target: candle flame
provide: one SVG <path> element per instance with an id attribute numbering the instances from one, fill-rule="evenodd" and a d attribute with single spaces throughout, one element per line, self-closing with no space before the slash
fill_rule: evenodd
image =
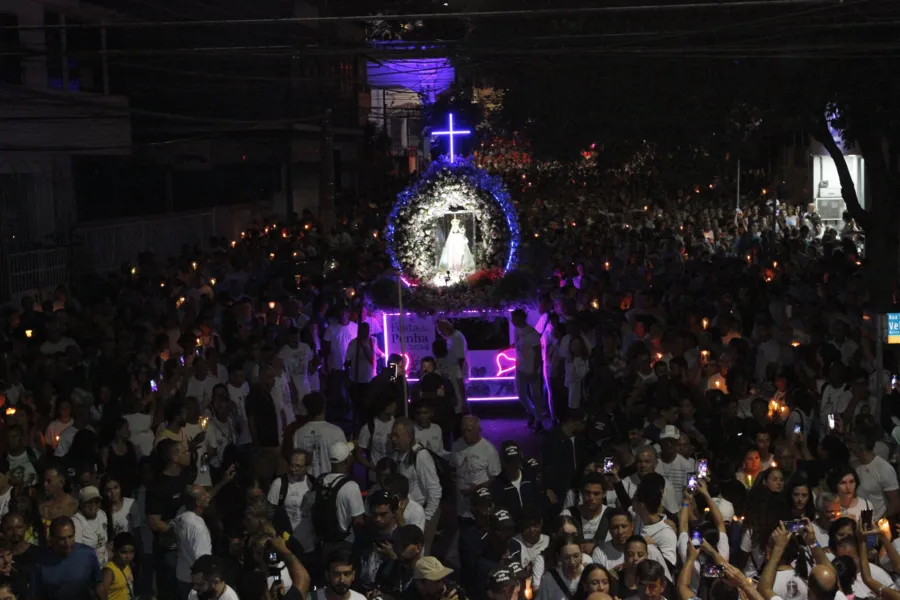
<path id="1" fill-rule="evenodd" d="M 792 347 L 798 347 L 801 345 L 799 341 L 795 340 L 791 342 Z"/>
<path id="2" fill-rule="evenodd" d="M 12 415 L 16 414 L 16 408 L 12 407 L 11 407 L 6 410 L 6 415 Z"/>
<path id="3" fill-rule="evenodd" d="M 702 327 L 704 330 L 708 329 L 709 323 L 709 319 L 707 318 L 703 318 L 702 321 Z"/>
<path id="4" fill-rule="evenodd" d="M 32 338 L 33 334 L 33 330 L 29 329 L 27 329 L 26 331 L 25 329 L 25 334 L 26 338 Z"/>
<path id="5" fill-rule="evenodd" d="M 268 303 L 269 309 L 274 310 L 276 305 L 277 304 L 273 301 L 271 301 Z"/>

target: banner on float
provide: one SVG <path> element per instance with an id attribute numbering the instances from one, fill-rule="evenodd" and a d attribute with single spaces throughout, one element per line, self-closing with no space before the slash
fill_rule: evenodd
<path id="1" fill-rule="evenodd" d="M 888 331 L 888 344 L 900 344 L 900 313 L 887 313 Z"/>

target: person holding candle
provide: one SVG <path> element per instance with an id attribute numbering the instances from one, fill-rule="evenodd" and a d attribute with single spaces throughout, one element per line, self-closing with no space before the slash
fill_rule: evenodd
<path id="1" fill-rule="evenodd" d="M 742 467 L 736 474 L 736 478 L 749 489 L 752 488 L 753 484 L 761 469 L 761 460 L 759 452 L 756 448 L 749 448 L 744 455 Z"/>
<path id="2" fill-rule="evenodd" d="M 859 519 L 863 511 L 873 511 L 873 523 L 874 517 L 873 505 L 865 498 L 858 497 L 857 492 L 859 488 L 859 477 L 856 471 L 849 465 L 844 465 L 836 468 L 829 473 L 826 479 L 827 485 L 830 491 L 838 495 L 842 514 L 855 520 Z"/>

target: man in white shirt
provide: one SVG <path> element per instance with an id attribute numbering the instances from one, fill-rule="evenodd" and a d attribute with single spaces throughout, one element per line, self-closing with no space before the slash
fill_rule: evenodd
<path id="1" fill-rule="evenodd" d="M 441 485 L 431 453 L 415 441 L 415 426 L 410 419 L 402 417 L 396 419 L 392 430 L 391 437 L 394 458 L 402 475 L 406 476 L 410 484 L 409 497 L 423 506 L 426 518 L 425 539 L 425 555 L 429 550 L 435 534 L 439 517 L 439 508 L 442 495 Z"/>
<path id="2" fill-rule="evenodd" d="M 252 439 L 249 429 L 249 421 L 246 409 L 246 400 L 249 394 L 250 388 L 249 383 L 247 383 L 243 368 L 239 365 L 232 365 L 229 371 L 229 382 L 227 386 L 229 397 L 234 404 L 234 411 L 233 415 L 236 428 L 237 440 L 238 446 L 248 446 L 252 443 Z"/>
<path id="3" fill-rule="evenodd" d="M 176 574 L 182 597 L 186 597 L 192 587 L 192 580 L 191 569 L 198 558 L 212 553 L 211 536 L 202 515 L 209 504 L 211 499 L 209 494 L 203 486 L 193 485 L 184 498 L 185 511 L 176 517 L 172 523 L 174 527 L 178 542 L 178 557 L 176 567 Z"/>
<path id="4" fill-rule="evenodd" d="M 325 557 L 326 565 L 326 585 L 317 589 L 310 600 L 366 600 L 366 596 L 362 595 L 351 588 L 356 578 L 355 561 L 349 550 L 345 551 L 338 551 Z"/>
<path id="5" fill-rule="evenodd" d="M 447 345 L 447 358 L 455 362 L 459 367 L 459 378 L 455 383 L 454 388 L 463 397 L 458 399 L 458 403 L 462 408 L 462 412 L 466 412 L 465 408 L 466 404 L 466 394 L 465 381 L 468 377 L 469 362 L 468 361 L 468 349 L 467 342 L 463 334 L 454 328 L 450 321 L 444 319 L 437 322 L 437 328 L 441 336 L 445 338 Z"/>
<path id="6" fill-rule="evenodd" d="M 542 371 L 542 385 L 545 392 L 544 398 L 550 399 L 550 388 L 549 383 L 550 379 L 548 353 L 548 345 L 551 340 L 553 328 L 553 319 L 555 315 L 552 311 L 552 300 L 548 294 L 542 294 L 539 299 L 538 306 L 539 317 L 537 322 L 534 327 L 540 337 L 541 345 Z M 552 418 L 557 416 L 552 414 L 553 408 L 553 402 L 548 402 Z"/>
<path id="7" fill-rule="evenodd" d="M 659 459 L 656 464 L 655 471 L 663 476 L 673 488 L 675 498 L 682 498 L 687 476 L 692 470 L 693 466 L 689 460 L 679 454 L 677 450 L 681 432 L 674 425 L 666 425 L 659 437 L 661 451 Z"/>
<path id="8" fill-rule="evenodd" d="M 326 399 L 320 392 L 314 392 L 309 394 L 302 400 L 311 420 L 295 432 L 293 440 L 294 449 L 303 449 L 310 453 L 312 457 L 310 472 L 314 477 L 318 477 L 331 471 L 331 464 L 329 454 L 330 449 L 335 443 L 347 441 L 344 432 L 337 426 L 325 421 L 326 407 Z"/>
<path id="9" fill-rule="evenodd" d="M 309 364 L 313 356 L 312 349 L 304 343 L 300 342 L 298 329 L 292 327 L 286 334 L 286 344 L 279 350 L 278 355 L 284 362 L 288 375 L 296 393 L 297 400 L 302 401 L 303 397 L 311 391 L 309 380 Z"/>
<path id="10" fill-rule="evenodd" d="M 185 393 L 185 397 L 193 397 L 198 400 L 202 411 L 206 411 L 209 407 L 212 399 L 212 389 L 219 382 L 209 375 L 208 363 L 203 356 L 198 356 L 193 359 L 192 366 L 193 374 L 188 380 Z"/>
<path id="11" fill-rule="evenodd" d="M 535 329 L 527 324 L 525 311 L 518 309 L 511 314 L 512 322 L 515 330 L 516 372 L 515 378 L 518 397 L 528 416 L 528 427 L 534 427 L 537 433 L 544 429 L 542 420 L 547 414 L 546 400 L 543 393 L 543 384 L 542 379 L 543 367 L 541 341 L 541 337 Z"/>
<path id="12" fill-rule="evenodd" d="M 629 497 L 633 498 L 641 481 L 646 477 L 656 473 L 656 466 L 658 461 L 656 449 L 648 444 L 637 449 L 635 453 L 635 462 L 636 472 L 621 481 Z M 679 511 L 680 506 L 671 483 L 663 477 L 664 487 L 662 504 L 665 511 L 675 514 Z"/>
<path id="13" fill-rule="evenodd" d="M 372 379 L 376 376 L 376 362 L 378 358 L 384 356 L 383 352 L 374 342 L 371 336 L 368 323 L 364 322 L 358 325 L 358 335 L 347 345 L 346 360 L 345 365 L 347 366 L 350 385 L 350 395 L 356 420 L 359 422 L 366 418 L 364 405 Z"/>
<path id="14" fill-rule="evenodd" d="M 276 521 L 280 518 L 279 513 L 282 509 L 289 522 L 291 534 L 295 541 L 301 545 L 306 553 L 312 552 L 315 548 L 315 541 L 310 512 L 313 495 L 308 493 L 313 489 L 313 484 L 307 474 L 311 463 L 311 454 L 305 450 L 299 449 L 293 451 L 286 476 L 275 479 L 270 486 L 267 497 L 267 501 L 272 508 L 275 515 L 276 525 L 282 525 Z"/>
<path id="15" fill-rule="evenodd" d="M 316 491 L 317 497 L 315 502 L 319 501 L 318 495 L 327 490 L 336 491 L 336 499 L 335 503 L 336 515 L 325 515 L 325 518 L 336 518 L 336 524 L 340 531 L 334 532 L 330 539 L 322 539 L 322 523 L 314 521 L 313 525 L 326 552 L 329 546 L 333 549 L 340 543 L 351 542 L 355 539 L 354 528 L 363 526 L 365 514 L 365 507 L 359 486 L 350 476 L 353 463 L 353 453 L 354 445 L 350 442 L 335 442 L 329 449 L 329 456 L 331 467 L 331 472 L 321 477 Z"/>
<path id="16" fill-rule="evenodd" d="M 342 414 L 347 412 L 346 370 L 347 350 L 350 343 L 358 335 L 358 325 L 350 320 L 348 309 L 344 308 L 340 314 L 339 320 L 327 328 L 323 340 L 323 352 L 326 358 L 323 368 L 327 379 L 327 390 L 329 401 L 334 408 Z"/>
<path id="17" fill-rule="evenodd" d="M 398 524 L 403 525 L 416 525 L 424 534 L 426 523 L 425 511 L 422 506 L 417 502 L 409 498 L 409 480 L 402 474 L 396 473 L 388 477 L 387 486 L 388 491 L 399 499 L 398 511 L 401 518 L 398 518 Z"/>
<path id="18" fill-rule="evenodd" d="M 650 473 L 642 479 L 634 496 L 633 508 L 641 524 L 640 535 L 651 537 L 665 559 L 672 564 L 676 564 L 677 558 L 677 537 L 674 531 L 666 522 L 662 507 L 663 490 L 665 479 L 657 473 Z"/>
<path id="19" fill-rule="evenodd" d="M 472 518 L 469 497 L 476 487 L 488 485 L 502 470 L 497 450 L 490 442 L 482 437 L 480 419 L 472 415 L 468 415 L 463 418 L 461 426 L 462 432 L 462 437 L 454 442 L 451 462 L 457 471 L 457 508 L 458 516 L 465 518 Z"/>

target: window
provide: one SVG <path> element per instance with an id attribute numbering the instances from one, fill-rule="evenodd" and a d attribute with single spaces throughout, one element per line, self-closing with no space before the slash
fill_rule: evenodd
<path id="1" fill-rule="evenodd" d="M 8 84 L 22 84 L 22 70 L 21 47 L 18 30 L 5 28 L 10 27 L 17 27 L 19 23 L 17 15 L 4 14 L 0 13 L 0 36 L 0 82 Z"/>

